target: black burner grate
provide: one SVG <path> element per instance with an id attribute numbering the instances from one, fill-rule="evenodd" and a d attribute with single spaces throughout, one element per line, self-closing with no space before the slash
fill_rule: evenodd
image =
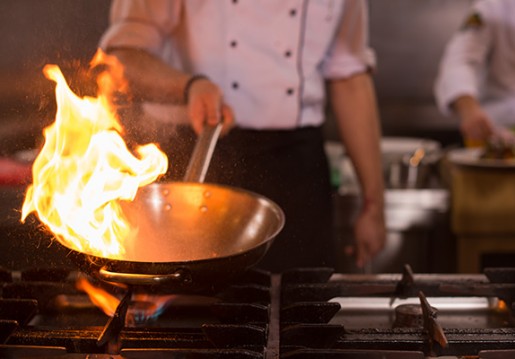
<path id="1" fill-rule="evenodd" d="M 513 287 L 513 269 L 486 270 L 484 275 L 467 276 L 413 274 L 408 266 L 401 274 L 367 276 L 336 274 L 329 268 L 296 269 L 281 275 L 252 270 L 240 281 L 213 296 L 178 296 L 159 316 L 135 323 L 125 323 L 125 311 L 135 304 L 124 289 L 113 289 L 113 293 L 121 299 L 126 293 L 126 299 L 118 308 L 119 318 L 107 316 L 92 304 L 87 297 L 74 286 L 79 274 L 69 270 L 37 268 L 21 272 L 0 271 L 0 357 L 8 357 L 111 358 L 261 358 L 265 359 L 278 358 L 300 359 L 321 358 L 421 359 L 429 357 L 456 356 L 469 356 L 486 359 L 505 359 L 515 357 L 515 329 L 510 308 L 515 294 Z M 383 298 L 393 306 L 396 298 L 418 298 L 424 315 L 410 327 L 367 326 L 357 327 L 338 321 L 349 315 L 336 298 L 353 298 L 360 299 Z M 457 301 L 475 295 L 493 297 L 506 305 L 503 314 L 504 325 L 491 327 L 455 327 L 433 307 L 434 298 L 450 296 Z"/>

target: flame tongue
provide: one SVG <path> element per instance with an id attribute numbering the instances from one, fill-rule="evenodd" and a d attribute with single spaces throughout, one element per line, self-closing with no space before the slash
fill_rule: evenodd
<path id="1" fill-rule="evenodd" d="M 157 295 L 139 293 L 131 295 L 131 302 L 126 315 L 125 321 L 127 325 L 134 325 L 146 322 L 153 319 L 157 319 L 177 297 L 177 295 L 169 294 Z M 113 316 L 121 302 L 116 296 L 101 288 L 97 287 L 84 277 L 79 277 L 76 283 L 76 287 L 87 294 L 93 304 L 102 310 L 107 316 Z"/>
<path id="2" fill-rule="evenodd" d="M 60 69 L 54 65 L 47 65 L 44 69 L 45 76 L 56 82 L 57 113 L 55 122 L 44 130 L 45 143 L 33 166 L 33 183 L 28 189 L 22 209 L 22 221 L 32 212 L 36 212 L 37 216 L 57 237 L 60 242 L 70 248 L 93 255 L 114 258 L 123 258 L 124 247 L 130 240 L 133 230 L 127 222 L 120 206 L 119 200 L 132 200 L 136 195 L 138 188 L 154 181 L 167 170 L 168 162 L 166 156 L 153 143 L 136 148 L 138 159 L 130 152 L 120 134 L 121 127 L 105 96 L 79 98 L 70 90 Z"/>
<path id="3" fill-rule="evenodd" d="M 87 293 L 92 303 L 101 309 L 105 314 L 109 316 L 113 316 L 117 308 L 120 303 L 120 299 L 104 290 L 96 287 L 91 284 L 86 278 L 81 278 L 77 279 L 76 285 L 77 289 L 81 290 Z"/>

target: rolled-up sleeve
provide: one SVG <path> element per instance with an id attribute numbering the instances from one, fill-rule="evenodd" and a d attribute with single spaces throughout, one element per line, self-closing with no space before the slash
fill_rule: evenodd
<path id="1" fill-rule="evenodd" d="M 480 95 L 480 82 L 485 70 L 485 66 L 491 42 L 491 29 L 488 24 L 488 17 L 480 11 L 480 8 L 476 8 L 471 12 L 480 14 L 483 22 L 481 25 L 475 28 L 465 28 L 460 30 L 451 38 L 446 47 L 440 63 L 438 73 L 435 82 L 434 89 L 435 99 L 438 107 L 443 114 L 448 115 L 451 113 L 450 106 L 459 96 L 469 95 L 478 98 Z"/>
<path id="2" fill-rule="evenodd" d="M 103 35 L 100 40 L 99 46 L 105 51 L 113 48 L 128 47 L 142 49 L 146 50 L 156 55 L 161 53 L 166 37 L 175 27 L 180 15 L 181 7 L 181 0 L 114 0 L 111 6 L 110 19 L 110 26 Z"/>
<path id="3" fill-rule="evenodd" d="M 334 40 L 322 65 L 322 73 L 325 78 L 346 78 L 358 73 L 361 73 L 369 70 L 375 68 L 376 64 L 375 52 L 369 47 L 368 16 L 368 7 L 365 0 L 352 0 L 345 3 L 339 26 Z"/>

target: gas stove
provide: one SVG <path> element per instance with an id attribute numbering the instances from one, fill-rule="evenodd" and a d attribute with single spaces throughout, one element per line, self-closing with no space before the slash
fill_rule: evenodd
<path id="1" fill-rule="evenodd" d="M 117 358 L 286 358 L 294 359 L 325 358 L 421 359 L 429 357 L 459 357 L 491 359 L 515 358 L 515 324 L 513 318 L 513 303 L 515 299 L 515 268 L 488 268 L 481 274 L 416 274 L 406 265 L 401 273 L 389 274 L 340 274 L 329 268 L 299 268 L 278 275 L 256 269 L 221 291 L 207 295 L 145 295 L 90 280 L 92 284 L 106 287 L 118 301 L 113 315 L 105 315 L 75 283 L 85 275 L 69 269 L 41 268 L 20 271 L 0 270 L 1 293 L 0 300 L 0 357 Z"/>

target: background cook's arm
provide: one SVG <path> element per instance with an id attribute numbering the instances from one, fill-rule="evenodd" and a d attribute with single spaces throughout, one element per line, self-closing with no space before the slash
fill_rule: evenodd
<path id="1" fill-rule="evenodd" d="M 482 144 L 484 140 L 488 139 L 496 131 L 492 121 L 484 110 L 476 97 L 469 95 L 462 95 L 455 99 L 451 104 L 452 110 L 457 114 L 460 119 L 460 131 L 464 138 L 466 145 L 474 147 L 477 144 Z"/>
<path id="2" fill-rule="evenodd" d="M 380 149 L 380 131 L 374 86 L 368 73 L 361 73 L 348 78 L 329 81 L 329 94 L 333 112 L 340 129 L 340 134 L 347 152 L 353 163 L 360 182 L 363 199 L 363 208 L 355 224 L 355 242 L 354 254 L 357 265 L 361 267 L 381 251 L 384 245 L 386 235 L 384 215 L 384 188 Z"/>
<path id="3" fill-rule="evenodd" d="M 496 130 L 492 121 L 483 109 L 479 101 L 482 74 L 487 70 L 488 65 L 487 60 L 492 44 L 492 27 L 485 11 L 484 4 L 478 3 L 470 12 L 462 26 L 451 38 L 446 46 L 444 53 L 441 59 L 435 83 L 435 96 L 437 104 L 441 112 L 448 115 L 452 113 L 456 114 L 460 121 L 460 130 L 466 142 L 474 143 L 483 141 L 489 138 Z"/>

